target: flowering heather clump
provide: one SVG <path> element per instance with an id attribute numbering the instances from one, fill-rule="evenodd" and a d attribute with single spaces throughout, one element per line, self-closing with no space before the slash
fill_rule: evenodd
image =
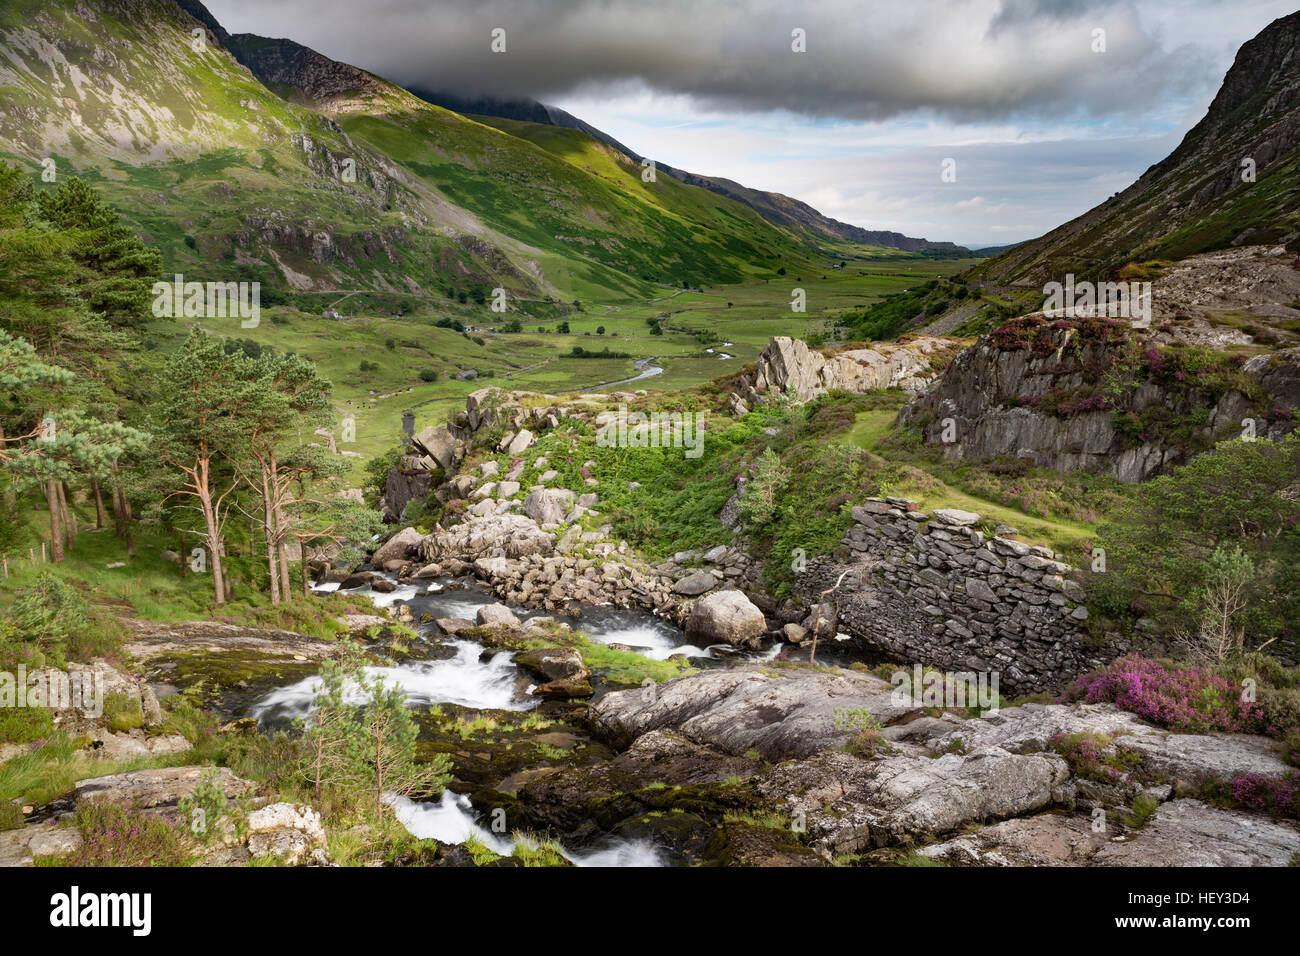
<path id="1" fill-rule="evenodd" d="M 191 852 L 188 841 L 180 828 L 159 814 L 125 809 L 110 805 L 89 804 L 78 808 L 76 821 L 83 837 L 82 845 L 68 857 L 67 864 L 75 866 L 175 866 L 188 862 Z"/>
<path id="2" fill-rule="evenodd" d="M 1156 661 L 1135 655 L 1117 661 L 1104 670 L 1083 675 L 1060 697 L 1060 702 L 1084 701 L 1088 703 L 1109 702 L 1163 727 L 1183 732 L 1257 732 L 1262 729 L 1263 712 L 1252 704 L 1241 701 L 1240 689 L 1224 678 L 1198 668 L 1168 669 Z"/>
<path id="3" fill-rule="evenodd" d="M 1202 783 L 1201 792 L 1207 800 L 1228 803 L 1275 816 L 1300 819 L 1300 774 L 1292 771 L 1280 777 L 1255 773 L 1241 774 L 1226 781 L 1210 779 Z"/>

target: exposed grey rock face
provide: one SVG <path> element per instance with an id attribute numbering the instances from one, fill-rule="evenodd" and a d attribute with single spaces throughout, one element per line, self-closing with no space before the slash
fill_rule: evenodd
<path id="1" fill-rule="evenodd" d="M 1009 819 L 980 829 L 974 833 L 922 848 L 918 851 L 921 855 L 955 865 L 980 866 L 1088 866 L 1096 852 L 1119 834 L 1119 827 L 1112 822 L 1097 828 L 1089 816 L 1058 813 L 1044 813 L 1030 817 Z"/>
<path id="2" fill-rule="evenodd" d="M 1118 738 L 1115 743 L 1118 749 L 1140 754 L 1143 769 L 1172 784 L 1180 791 L 1194 786 L 1205 777 L 1226 779 L 1245 774 L 1281 776 L 1294 769 L 1283 760 L 1279 743 L 1270 739 L 1253 735 L 1212 733 L 1208 734 L 1156 734 Z"/>
<path id="3" fill-rule="evenodd" d="M 430 457 L 446 474 L 452 474 L 464 450 L 458 443 L 456 438 L 446 425 L 428 427 L 412 437 L 412 445 L 418 453 Z"/>
<path id="4" fill-rule="evenodd" d="M 1015 816 L 1073 800 L 1069 766 L 1055 754 L 1013 755 L 994 747 L 963 756 L 952 754 L 933 759 L 902 754 L 866 761 L 838 752 L 823 752 L 808 760 L 778 765 L 759 781 L 759 791 L 784 802 L 790 813 L 803 815 L 814 843 L 836 852 L 852 852 L 894 844 L 912 837 L 950 832 L 969 822 Z"/>
<path id="5" fill-rule="evenodd" d="M 1179 752 L 1224 752 L 1199 768 L 1232 773 L 1255 762 L 1272 744 L 1257 738 L 1232 735 L 1170 735 L 1108 705 L 1029 705 L 1004 710 L 992 717 L 967 718 L 951 712 L 929 717 L 878 677 L 853 671 L 828 672 L 807 668 L 771 670 L 749 665 L 672 680 L 652 690 L 613 691 L 589 710 L 598 734 L 628 752 L 569 781 L 560 773 L 527 790 L 533 799 L 575 805 L 594 790 L 618 792 L 629 784 L 616 766 L 620 760 L 653 766 L 661 750 L 676 776 L 748 755 L 775 764 L 750 771 L 757 792 L 780 815 L 798 822 L 810 845 L 824 855 L 920 844 L 924 855 L 959 865 L 1280 865 L 1300 849 L 1300 827 L 1251 813 L 1214 810 L 1189 799 L 1164 804 L 1142 828 L 1131 829 L 1126 806 L 1138 791 L 1164 802 L 1174 793 L 1173 779 L 1187 771 L 1176 763 L 1142 768 L 1156 777 L 1124 789 L 1073 776 L 1068 762 L 1047 748 L 1058 733 L 1088 733 Z M 848 746 L 865 727 L 881 727 L 873 750 Z M 1095 792 L 1116 789 L 1117 800 Z M 973 832 L 970 825 L 1001 821 Z"/>
<path id="6" fill-rule="evenodd" d="M 78 849 L 83 841 L 80 831 L 74 827 L 43 824 L 34 824 L 25 827 L 0 832 L 0 867 L 33 866 L 36 858 L 66 855 Z"/>
<path id="7" fill-rule="evenodd" d="M 1108 843 L 1094 854 L 1094 864 L 1105 866 L 1287 866 L 1300 850 L 1300 830 L 1294 823 L 1274 820 L 1245 812 L 1215 809 L 1193 799 L 1178 799 L 1160 806 L 1131 842 Z"/>
<path id="8" fill-rule="evenodd" d="M 1067 413 L 1050 411 L 1051 403 L 1039 402 L 1051 394 L 1067 394 L 1094 384 L 1097 369 L 1119 362 L 1117 345 L 1081 338 L 1076 328 L 1043 328 L 1039 335 L 1050 347 L 1006 346 L 995 335 L 985 335 L 950 362 L 932 389 L 910 402 L 900 414 L 900 422 L 922 424 L 923 438 L 952 459 L 981 459 L 999 456 L 1018 458 L 1059 471 L 1084 470 L 1109 473 L 1124 482 L 1140 482 L 1185 458 L 1184 443 L 1161 443 L 1155 438 L 1134 443 L 1116 430 L 1114 409 L 1087 404 Z M 1269 407 L 1254 407 L 1240 391 L 1229 390 L 1217 399 L 1198 435 L 1210 441 L 1223 429 L 1240 430 L 1243 417 L 1255 417 L 1259 436 L 1277 438 L 1291 429 L 1292 422 L 1268 419 Z M 1202 410 L 1207 399 L 1194 389 L 1172 390 L 1147 382 L 1136 388 L 1129 402 L 1138 415 L 1150 409 L 1188 414 Z M 1300 364 L 1285 355 L 1263 361 L 1245 373 L 1276 397 L 1300 392 Z M 1047 324 L 1051 320 L 1038 313 L 1028 318 Z"/>
<path id="9" fill-rule="evenodd" d="M 576 650 L 568 647 L 556 648 L 546 648 L 529 651 L 517 655 L 515 663 L 543 677 L 544 683 L 531 690 L 534 696 L 557 699 L 564 699 L 592 696 L 593 690 L 590 681 L 590 671 Z"/>
<path id="10" fill-rule="evenodd" d="M 685 628 L 688 637 L 715 643 L 722 642 L 734 645 L 749 645 L 766 632 L 766 623 L 762 612 L 741 592 L 733 590 L 710 593 L 699 600 L 693 608 Z"/>
<path id="11" fill-rule="evenodd" d="M 438 479 L 438 474 L 425 466 L 420 458 L 408 456 L 400 460 L 398 466 L 389 471 L 381 501 L 381 507 L 385 520 L 395 522 L 399 520 L 408 503 L 412 501 L 424 502 L 433 491 Z"/>
<path id="12" fill-rule="evenodd" d="M 543 489 L 528 496 L 524 503 L 524 513 L 541 525 L 558 525 L 564 521 L 566 516 L 573 507 L 575 497 L 573 492 L 566 489 Z"/>
<path id="13" fill-rule="evenodd" d="M 625 743 L 653 729 L 671 728 L 692 740 L 735 755 L 755 750 L 771 761 L 809 755 L 819 750 L 844 746 L 857 734 L 850 722 L 836 719 L 849 710 L 865 710 L 884 724 L 916 709 L 908 705 L 900 706 L 891 699 L 891 685 L 873 676 L 851 672 L 830 674 L 809 670 L 793 670 L 772 675 L 757 667 L 741 666 L 679 678 L 659 685 L 649 702 L 641 689 L 611 692 L 594 704 L 589 714 L 600 731 L 614 741 Z"/>
<path id="14" fill-rule="evenodd" d="M 306 865 L 330 865 L 326 845 L 326 835 L 319 813 L 312 808 L 281 802 L 265 806 L 249 813 L 247 819 L 247 850 L 254 857 L 274 856 L 281 865 L 293 866 Z"/>
<path id="15" fill-rule="evenodd" d="M 418 550 L 418 546 L 424 537 L 416 528 L 408 527 L 399 532 L 384 543 L 374 552 L 370 562 L 376 566 L 383 566 L 386 562 L 394 560 L 404 561 L 414 556 Z"/>
<path id="16" fill-rule="evenodd" d="M 673 587 L 674 593 L 684 596 L 697 596 L 710 590 L 718 584 L 718 579 L 709 572 L 699 572 L 680 579 Z"/>
<path id="17" fill-rule="evenodd" d="M 920 338 L 903 345 L 879 343 L 870 348 L 845 351 L 829 358 L 807 346 L 803 341 L 784 336 L 772 338 L 759 357 L 756 372 L 743 382 L 732 398 L 733 413 L 741 407 L 752 408 L 769 389 L 788 394 L 801 403 L 833 389 L 860 393 L 899 386 L 909 391 L 917 391 L 931 380 L 930 355 L 948 344 L 944 339 Z"/>
<path id="18" fill-rule="evenodd" d="M 76 801 L 104 801 L 129 809 L 144 809 L 177 804 L 181 798 L 192 797 L 204 773 L 213 769 L 196 766 L 141 770 L 78 781 L 75 786 Z M 228 798 L 232 799 L 254 790 L 254 784 L 235 776 L 228 768 L 215 768 L 215 781 Z"/>

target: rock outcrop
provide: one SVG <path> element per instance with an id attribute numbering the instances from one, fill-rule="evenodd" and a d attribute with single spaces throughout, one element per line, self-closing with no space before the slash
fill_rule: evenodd
<path id="1" fill-rule="evenodd" d="M 905 344 L 879 343 L 868 349 L 847 350 L 828 357 L 810 348 L 801 340 L 776 335 L 759 355 L 755 372 L 745 378 L 730 399 L 732 414 L 743 414 L 755 406 L 768 391 L 789 395 L 793 400 L 802 403 L 833 389 L 859 393 L 898 387 L 910 392 L 920 391 L 935 377 L 931 358 L 952 343 L 936 338 L 919 338 Z"/>
<path id="2" fill-rule="evenodd" d="M 1182 778 L 1221 779 L 1241 771 L 1284 773 L 1273 742 L 1251 736 L 1170 734 L 1108 704 L 1024 705 L 973 717 L 953 708 L 932 716 L 919 702 L 875 676 L 854 671 L 749 665 L 673 679 L 646 695 L 641 689 L 609 693 L 589 713 L 598 735 L 626 751 L 615 760 L 582 769 L 572 779 L 560 772 L 524 790 L 532 800 L 556 804 L 547 813 L 577 827 L 595 791 L 614 796 L 657 779 L 639 768 L 661 767 L 673 786 L 716 779 L 748 780 L 772 821 L 769 826 L 805 834 L 805 844 L 821 854 L 873 854 L 913 845 L 923 856 L 958 865 L 1286 865 L 1300 849 L 1300 826 L 1246 811 L 1214 809 L 1183 795 Z M 1066 733 L 1191 756 L 1194 767 L 1156 761 L 1114 775 L 1114 800 L 1098 800 L 1095 779 L 1078 775 L 1056 749 Z M 1130 816 L 1129 803 L 1138 792 L 1160 806 L 1145 824 Z M 740 765 L 761 756 L 767 767 Z M 863 750 L 860 734 L 872 739 Z"/>
<path id="3" fill-rule="evenodd" d="M 1165 358 L 1155 348 L 1174 339 L 1158 332 L 1135 353 L 1149 370 L 1140 376 L 1128 351 L 1127 320 L 1056 321 L 1037 313 L 1012 321 L 955 356 L 931 389 L 911 401 L 900 414 L 900 423 L 919 427 L 925 441 L 953 459 L 1015 458 L 1058 471 L 1084 470 L 1110 473 L 1123 482 L 1140 482 L 1186 459 L 1193 439 L 1205 446 L 1222 437 L 1241 434 L 1243 418 L 1253 420 L 1257 437 L 1278 438 L 1295 427 L 1287 407 L 1300 399 L 1300 349 L 1255 356 L 1241 366 L 1241 374 L 1270 398 L 1249 397 L 1236 387 L 1201 385 L 1197 379 L 1162 381 Z M 1103 376 L 1116 376 L 1112 392 L 1102 388 Z"/>

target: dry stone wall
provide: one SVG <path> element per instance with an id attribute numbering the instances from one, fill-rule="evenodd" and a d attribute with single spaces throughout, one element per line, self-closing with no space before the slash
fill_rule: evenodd
<path id="1" fill-rule="evenodd" d="M 804 587 L 809 596 L 831 586 L 843 571 L 850 572 L 835 595 L 839 628 L 868 653 L 901 663 L 931 666 L 947 671 L 998 672 L 1001 691 L 1022 694 L 1058 690 L 1077 674 L 1103 665 L 1123 651 L 1115 634 L 1098 643 L 1083 626 L 1088 616 L 1083 587 L 1068 576 L 1072 569 L 1048 549 L 980 531 L 980 515 L 950 508 L 924 513 L 916 502 L 900 498 L 869 498 L 853 510 L 854 526 L 844 538 L 839 558 L 810 564 L 811 577 Z"/>

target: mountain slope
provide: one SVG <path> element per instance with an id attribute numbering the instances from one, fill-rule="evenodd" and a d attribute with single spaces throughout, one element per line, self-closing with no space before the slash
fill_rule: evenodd
<path id="1" fill-rule="evenodd" d="M 1132 186 L 1079 217 L 1036 240 L 1024 243 L 976 267 L 968 275 L 975 279 L 1038 285 L 1072 272 L 1085 277 L 1106 276 L 1127 262 L 1179 258 L 1229 246 L 1286 242 L 1294 251 L 1300 231 L 1300 15 L 1300 11 L 1275 21 L 1242 46 L 1207 114 L 1186 136 L 1171 155 L 1145 172 Z M 1243 182 L 1243 159 L 1254 161 L 1255 182 Z"/>
<path id="2" fill-rule="evenodd" d="M 394 160 L 438 192 L 493 227 L 543 253 L 543 267 L 558 286 L 584 298 L 592 285 L 635 291 L 640 283 L 691 285 L 739 281 L 749 276 L 770 275 L 782 265 L 811 264 L 815 254 L 803 235 L 774 227 L 745 205 L 662 175 L 648 184 L 637 161 L 578 132 L 553 128 L 567 137 L 566 150 L 604 153 L 600 172 L 569 161 L 527 135 L 553 127 L 502 122 L 491 126 L 429 103 L 366 72 L 329 59 L 294 42 L 241 35 L 231 38 L 230 48 L 264 83 L 291 101 L 306 104 L 331 116 L 348 136 Z"/>
<path id="3" fill-rule="evenodd" d="M 753 189 L 728 179 L 701 175 L 658 163 L 658 170 L 685 184 L 700 187 L 748 206 L 773 225 L 803 233 L 812 241 L 843 240 L 871 246 L 954 257 L 974 254 L 952 242 L 934 242 L 884 230 L 869 230 L 827 217 L 805 203 L 782 194 Z M 470 97 L 412 87 L 411 92 L 428 102 L 477 117 L 521 121 L 579 131 L 611 147 L 637 163 L 649 157 L 640 155 L 611 136 L 564 110 L 529 99 L 500 99 L 489 97 Z"/>
<path id="4" fill-rule="evenodd" d="M 13 0 L 0 9 L 0 154 L 33 166 L 53 158 L 59 175 L 77 174 L 97 184 L 127 221 L 162 250 L 165 271 L 190 273 L 203 280 L 247 279 L 295 291 L 364 291 L 399 297 L 426 297 L 431 286 L 451 283 L 459 293 L 504 285 L 521 294 L 542 295 L 547 286 L 523 245 L 496 233 L 378 153 L 350 140 L 330 118 L 286 102 L 270 91 L 220 45 L 220 34 L 208 27 L 203 49 L 194 50 L 192 32 L 202 24 L 173 0 L 105 0 L 92 8 L 51 6 L 34 0 Z"/>

